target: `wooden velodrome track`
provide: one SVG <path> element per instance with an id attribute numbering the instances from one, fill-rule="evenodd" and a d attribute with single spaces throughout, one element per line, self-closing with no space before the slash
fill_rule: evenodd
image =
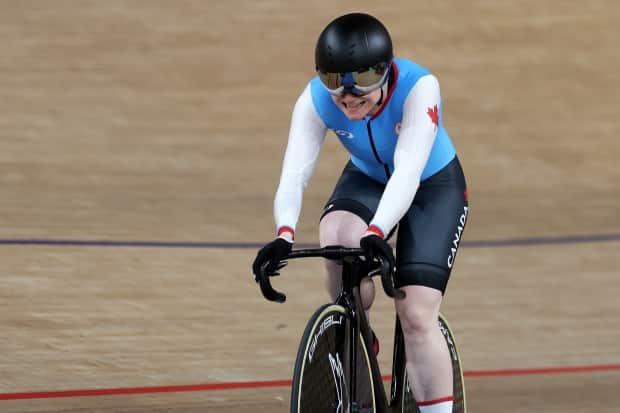
<path id="1" fill-rule="evenodd" d="M 308 316 L 325 298 L 319 261 L 293 262 L 276 282 L 289 298 L 282 306 L 263 300 L 248 271 L 257 247 L 273 237 L 272 203 L 294 101 L 313 72 L 313 46 L 320 29 L 336 15 L 353 10 L 372 12 L 392 30 L 397 55 L 419 61 L 438 75 L 442 86 L 445 123 L 455 142 L 468 179 L 472 213 L 443 307 L 460 342 L 471 412 L 619 412 L 620 379 L 620 167 L 619 31 L 620 5 L 616 0 L 566 1 L 508 0 L 355 2 L 58 0 L 53 2 L 1 0 L 0 7 L 0 412 L 287 412 L 290 379 L 298 340 Z M 347 157 L 330 134 L 306 196 L 298 233 L 299 243 L 317 243 L 317 216 Z M 385 375 L 389 372 L 393 315 L 391 301 L 379 295 L 371 319 L 383 343 L 380 358 Z"/>

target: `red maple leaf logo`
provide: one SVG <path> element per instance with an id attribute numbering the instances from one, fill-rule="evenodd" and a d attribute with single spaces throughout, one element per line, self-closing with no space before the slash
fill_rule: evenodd
<path id="1" fill-rule="evenodd" d="M 427 111 L 427 113 L 431 119 L 431 120 L 435 125 L 435 127 L 438 127 L 438 106 L 436 105 L 435 104 L 433 108 L 429 107 Z"/>

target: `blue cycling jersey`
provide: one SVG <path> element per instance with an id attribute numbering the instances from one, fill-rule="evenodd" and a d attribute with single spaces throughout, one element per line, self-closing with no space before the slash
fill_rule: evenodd
<path id="1" fill-rule="evenodd" d="M 396 58 L 393 62 L 394 81 L 387 96 L 387 101 L 379 112 L 362 120 L 349 120 L 333 101 L 330 95 L 317 76 L 310 81 L 312 100 L 316 111 L 327 127 L 334 131 L 341 143 L 350 153 L 353 164 L 374 180 L 386 183 L 394 169 L 393 157 L 403 116 L 403 106 L 411 90 L 419 79 L 431 72 L 412 61 Z M 443 125 L 441 104 L 437 112 L 438 120 L 436 137 L 428 159 L 421 176 L 421 180 L 425 180 L 446 166 L 457 154 L 450 138 Z"/>

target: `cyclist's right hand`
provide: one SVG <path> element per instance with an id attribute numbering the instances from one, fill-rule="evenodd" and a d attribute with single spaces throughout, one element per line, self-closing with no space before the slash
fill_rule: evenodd
<path id="1" fill-rule="evenodd" d="M 276 275 L 276 271 L 281 268 L 280 263 L 292 250 L 293 243 L 282 237 L 278 237 L 261 248 L 258 252 L 252 267 L 255 281 L 259 282 L 260 271 L 263 265 L 267 264 L 266 269 L 266 274 L 271 275 Z"/>

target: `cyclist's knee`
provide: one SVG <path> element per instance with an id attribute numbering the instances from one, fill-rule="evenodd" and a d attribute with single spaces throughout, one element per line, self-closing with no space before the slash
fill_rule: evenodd
<path id="1" fill-rule="evenodd" d="M 437 322 L 442 296 L 440 291 L 432 288 L 421 286 L 408 286 L 403 288 L 407 295 L 405 299 L 396 301 L 396 307 L 403 332 L 407 336 L 413 338 L 422 338 L 432 333 L 437 327 Z"/>

